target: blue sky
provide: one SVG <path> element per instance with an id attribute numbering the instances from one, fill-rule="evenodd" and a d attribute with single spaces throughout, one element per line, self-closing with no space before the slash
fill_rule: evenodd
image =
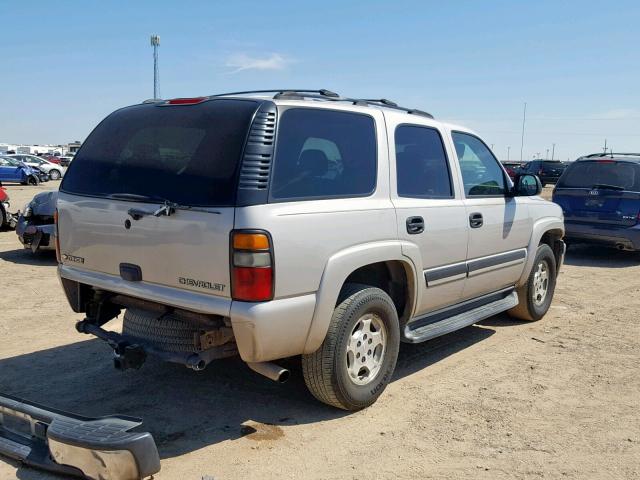
<path id="1" fill-rule="evenodd" d="M 152 97 L 152 57 L 149 34 L 160 34 L 160 90 L 163 98 L 209 94 L 235 90 L 286 87 L 327 88 L 348 96 L 388 98 L 478 130 L 501 158 L 519 158 L 523 101 L 528 103 L 524 153 L 526 159 L 556 145 L 556 157 L 564 160 L 601 149 L 605 139 L 617 151 L 640 151 L 640 1 L 460 1 L 314 2 L 120 1 L 98 2 L 0 0 L 0 143 L 59 143 L 84 139 L 99 120 L 114 109 Z"/>

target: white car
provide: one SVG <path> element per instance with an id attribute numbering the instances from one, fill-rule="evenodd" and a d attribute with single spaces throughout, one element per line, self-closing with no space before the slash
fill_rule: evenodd
<path id="1" fill-rule="evenodd" d="M 13 154 L 8 156 L 18 159 L 29 166 L 39 168 L 49 175 L 51 180 L 58 180 L 64 175 L 66 168 L 35 155 L 25 154 Z"/>

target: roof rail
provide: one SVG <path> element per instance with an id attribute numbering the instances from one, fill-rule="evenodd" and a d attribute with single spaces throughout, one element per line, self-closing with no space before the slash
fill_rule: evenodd
<path id="1" fill-rule="evenodd" d="M 318 95 L 329 98 L 340 98 L 340 95 L 336 93 L 326 89 L 313 90 L 307 89 L 270 89 L 266 90 L 254 90 L 235 92 L 225 93 L 221 94 L 211 95 L 211 97 L 216 97 L 238 95 L 250 94 L 259 93 L 276 93 L 276 96 L 285 94 L 306 93 L 318 94 Z"/>
<path id="2" fill-rule="evenodd" d="M 640 153 L 618 152 L 605 152 L 607 153 L 601 152 L 603 153 L 591 153 L 593 154 L 584 155 L 578 158 L 598 158 L 602 157 L 623 156 L 629 156 L 640 157 Z"/>
<path id="3" fill-rule="evenodd" d="M 378 106 L 401 111 L 411 114 L 422 116 L 433 119 L 433 115 L 427 112 L 418 109 L 403 107 L 392 101 L 384 98 L 380 99 L 360 99 L 343 97 L 336 93 L 325 89 L 314 90 L 308 89 L 270 89 L 268 90 L 253 90 L 211 95 L 210 98 L 228 96 L 265 93 L 275 93 L 273 99 L 303 99 L 308 98 L 332 101 L 341 101 L 353 103 L 354 105 L 369 106 Z"/>

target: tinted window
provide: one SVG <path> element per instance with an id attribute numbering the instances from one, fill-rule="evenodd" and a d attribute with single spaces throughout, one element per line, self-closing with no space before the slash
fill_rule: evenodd
<path id="1" fill-rule="evenodd" d="M 610 185 L 616 187 L 621 187 L 628 190 L 640 191 L 640 166 L 636 164 L 621 162 L 599 161 L 580 161 L 568 167 L 564 174 L 560 179 L 558 183 L 558 187 L 578 188 L 591 188 L 596 185 Z"/>
<path id="2" fill-rule="evenodd" d="M 294 108 L 284 112 L 280 118 L 271 191 L 271 197 L 275 199 L 295 199 L 358 196 L 370 195 L 374 190 L 376 181 L 376 141 L 374 120 L 369 116 L 345 112 L 298 108 Z"/>
<path id="3" fill-rule="evenodd" d="M 460 165 L 465 189 L 466 196 L 497 196 L 505 194 L 505 182 L 503 170 L 495 158 L 486 145 L 475 136 L 458 132 L 453 132 L 452 136 Z"/>
<path id="4" fill-rule="evenodd" d="M 397 183 L 398 195 L 406 197 L 439 198 L 452 198 L 452 191 L 448 166 L 445 150 L 439 133 L 435 129 L 417 126 L 401 125 L 396 129 L 395 136 Z"/>
<path id="5" fill-rule="evenodd" d="M 93 131 L 75 157 L 61 185 L 61 190 L 72 193 L 102 196 L 118 193 L 125 193 L 162 198 L 181 204 L 198 206 L 228 206 L 234 204 L 238 166 L 248 128 L 258 103 L 250 101 L 220 99 L 208 101 L 196 105 L 176 106 L 144 105 L 126 108 L 111 114 Z"/>

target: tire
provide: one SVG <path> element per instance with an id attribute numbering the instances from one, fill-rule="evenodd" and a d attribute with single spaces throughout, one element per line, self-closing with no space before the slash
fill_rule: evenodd
<path id="1" fill-rule="evenodd" d="M 0 229 L 3 229 L 7 224 L 7 215 L 2 206 L 0 206 Z"/>
<path id="2" fill-rule="evenodd" d="M 60 171 L 56 169 L 52 169 L 49 173 L 49 176 L 51 180 L 57 180 L 61 178 L 61 173 Z"/>
<path id="3" fill-rule="evenodd" d="M 324 403 L 342 409 L 352 411 L 360 410 L 373 404 L 382 393 L 390 381 L 395 368 L 398 354 L 400 334 L 397 312 L 394 304 L 389 295 L 380 289 L 358 284 L 349 284 L 344 288 L 337 306 L 334 311 L 324 342 L 316 352 L 302 356 L 302 366 L 305 383 L 315 398 Z M 372 345 L 374 349 L 367 349 L 367 345 Z M 380 342 L 375 346 L 376 339 Z"/>
<path id="4" fill-rule="evenodd" d="M 512 316 L 519 319 L 529 321 L 536 321 L 542 318 L 547 312 L 552 302 L 556 284 L 556 272 L 557 270 L 555 257 L 551 248 L 547 244 L 542 244 L 538 246 L 532 269 L 526 283 L 517 290 L 519 300 L 519 304 L 507 312 Z M 544 296 L 541 295 L 544 290 Z"/>
<path id="5" fill-rule="evenodd" d="M 162 350 L 173 352 L 196 352 L 195 337 L 198 333 L 200 329 L 194 326 L 189 325 L 181 321 L 170 314 L 162 316 L 156 313 L 134 308 L 128 308 L 124 316 L 122 333 L 128 336 L 153 345 Z"/>
<path id="6" fill-rule="evenodd" d="M 27 180 L 27 184 L 30 185 L 36 186 L 39 183 L 37 178 L 34 176 L 29 176 Z"/>

